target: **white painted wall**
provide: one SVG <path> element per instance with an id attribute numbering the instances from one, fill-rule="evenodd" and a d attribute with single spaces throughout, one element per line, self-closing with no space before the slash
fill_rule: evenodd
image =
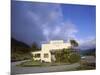
<path id="1" fill-rule="evenodd" d="M 70 43 L 64 43 L 63 40 L 56 40 L 54 41 L 50 41 L 50 43 L 46 44 L 42 44 L 41 49 L 41 51 L 35 52 L 33 52 L 33 54 L 40 53 L 41 55 L 41 60 L 45 61 L 46 62 L 51 62 L 51 55 L 50 51 L 53 50 L 57 50 L 66 48 L 66 49 L 72 46 L 71 45 Z M 44 54 L 47 53 L 48 53 L 49 57 L 48 58 L 44 58 Z M 34 59 L 36 59 L 35 57 Z"/>
<path id="2" fill-rule="evenodd" d="M 33 58 L 35 60 L 41 60 L 41 51 L 35 51 L 37 52 L 32 52 Z M 40 58 L 35 58 L 35 56 L 34 58 L 35 54 L 40 54 Z"/>

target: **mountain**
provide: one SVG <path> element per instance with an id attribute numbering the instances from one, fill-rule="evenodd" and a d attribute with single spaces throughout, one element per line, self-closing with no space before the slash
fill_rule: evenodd
<path id="1" fill-rule="evenodd" d="M 29 46 L 26 44 L 13 38 L 11 38 L 11 61 L 15 61 L 28 59 L 31 58 L 30 50 L 31 52 L 30 47 L 31 46 Z"/>
<path id="2" fill-rule="evenodd" d="M 91 55 L 96 56 L 96 48 L 90 48 L 92 49 L 80 50 L 80 54 L 84 56 L 87 55 L 85 56 Z"/>
<path id="3" fill-rule="evenodd" d="M 11 38 L 11 46 L 22 46 L 28 48 L 30 47 L 26 44 L 13 38 Z"/>

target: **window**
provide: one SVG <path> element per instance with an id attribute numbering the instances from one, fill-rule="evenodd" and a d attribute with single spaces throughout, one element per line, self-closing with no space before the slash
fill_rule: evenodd
<path id="1" fill-rule="evenodd" d="M 40 58 L 40 54 L 35 54 L 35 58 Z"/>
<path id="2" fill-rule="evenodd" d="M 45 53 L 44 56 L 44 58 L 48 58 L 49 54 L 48 56 L 48 53 Z"/>

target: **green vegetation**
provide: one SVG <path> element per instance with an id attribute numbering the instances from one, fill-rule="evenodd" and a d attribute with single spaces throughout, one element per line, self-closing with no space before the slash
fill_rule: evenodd
<path id="1" fill-rule="evenodd" d="M 70 42 L 72 46 L 71 48 L 67 49 L 60 50 L 55 52 L 56 62 L 63 63 L 75 63 L 79 61 L 80 61 L 80 54 L 77 52 L 79 51 L 73 48 L 78 47 L 78 42 L 75 40 L 70 40 Z"/>
<path id="2" fill-rule="evenodd" d="M 32 51 L 36 51 L 40 50 L 40 49 L 37 44 L 38 43 L 33 43 L 30 49 Z"/>
<path id="3" fill-rule="evenodd" d="M 77 41 L 73 39 L 74 40 L 70 40 L 70 42 L 73 48 L 74 47 L 78 47 L 78 42 Z"/>
<path id="4" fill-rule="evenodd" d="M 33 50 L 33 51 L 37 49 L 38 49 L 38 48 L 36 44 L 32 44 L 32 48 L 26 44 L 17 40 L 16 40 L 13 38 L 11 38 L 11 60 L 12 62 L 17 61 L 25 60 L 30 59 L 32 59 L 31 51 Z"/>
<path id="5" fill-rule="evenodd" d="M 64 50 L 60 50 L 55 52 L 56 62 L 63 63 L 75 63 L 79 61 L 80 61 L 80 55 L 76 52 L 75 52 L 71 49 L 62 49 Z"/>
<path id="6" fill-rule="evenodd" d="M 72 63 L 78 62 L 80 59 L 80 55 L 76 53 L 71 53 L 69 57 L 69 62 Z"/>
<path id="7" fill-rule="evenodd" d="M 24 62 L 20 64 L 19 64 L 15 66 L 27 67 L 32 67 L 35 66 L 33 67 L 37 66 L 41 66 L 41 63 L 39 61 L 29 60 L 31 61 Z"/>
<path id="8" fill-rule="evenodd" d="M 24 67 L 46 67 L 53 66 L 64 65 L 68 63 L 58 63 L 60 62 L 54 63 L 49 63 L 45 62 L 41 63 L 40 61 L 29 60 L 31 61 L 21 62 L 23 63 L 19 64 L 15 66 Z"/>
<path id="9" fill-rule="evenodd" d="M 77 68 L 75 69 L 78 70 L 89 70 L 96 69 L 96 64 L 94 63 L 90 63 L 81 61 L 80 64 L 81 65 Z"/>
<path id="10" fill-rule="evenodd" d="M 68 58 L 68 54 L 69 56 L 70 50 L 68 49 L 62 49 L 64 50 L 60 50 L 55 52 L 56 62 L 63 63 L 61 62 L 66 63 L 64 62 L 69 63 Z"/>

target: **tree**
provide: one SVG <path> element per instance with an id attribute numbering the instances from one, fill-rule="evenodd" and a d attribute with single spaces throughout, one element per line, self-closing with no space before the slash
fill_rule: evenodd
<path id="1" fill-rule="evenodd" d="M 16 61 L 28 59 L 32 58 L 30 52 L 30 46 L 29 46 L 23 42 L 19 41 L 14 38 L 11 38 L 11 61 Z"/>
<path id="2" fill-rule="evenodd" d="M 56 62 L 63 63 L 74 63 L 79 61 L 80 59 L 80 55 L 72 50 L 73 49 L 64 49 L 56 51 L 55 52 Z"/>
<path id="3" fill-rule="evenodd" d="M 74 47 L 78 47 L 78 42 L 75 40 L 70 40 L 70 42 L 72 46 L 72 49 Z"/>
<path id="4" fill-rule="evenodd" d="M 69 61 L 70 63 L 74 63 L 80 61 L 80 55 L 76 53 L 70 53 L 69 57 Z"/>
<path id="5" fill-rule="evenodd" d="M 78 62 L 80 59 L 79 49 L 76 50 L 75 47 L 79 47 L 77 46 L 79 45 L 77 41 L 73 39 L 74 40 L 70 40 L 71 46 L 72 51 L 73 50 L 71 54 L 70 52 L 69 58 L 69 62 L 72 63 Z"/>
<path id="6" fill-rule="evenodd" d="M 73 39 L 71 40 L 70 41 L 71 45 L 71 49 L 75 51 L 78 51 L 79 53 L 79 49 L 77 49 L 78 45 L 79 45 L 77 41 Z"/>
<path id="7" fill-rule="evenodd" d="M 39 50 L 37 43 L 33 43 L 31 49 L 31 51 L 35 51 Z"/>

